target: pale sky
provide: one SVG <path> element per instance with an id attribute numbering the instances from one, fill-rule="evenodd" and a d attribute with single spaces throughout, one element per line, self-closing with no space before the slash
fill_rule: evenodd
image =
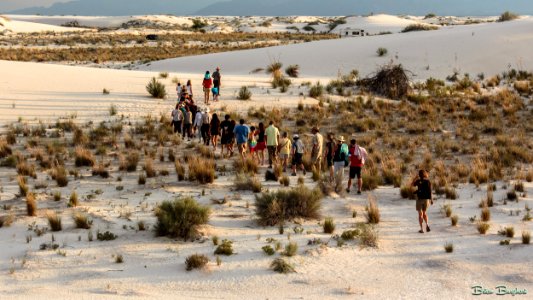
<path id="1" fill-rule="evenodd" d="M 7 11 L 25 8 L 29 7 L 42 6 L 49 6 L 54 3 L 61 2 L 69 2 L 69 0 L 0 0 L 0 12 L 3 11 Z"/>

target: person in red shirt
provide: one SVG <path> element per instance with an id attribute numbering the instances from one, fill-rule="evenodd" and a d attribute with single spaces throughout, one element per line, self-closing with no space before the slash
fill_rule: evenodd
<path id="1" fill-rule="evenodd" d="M 209 71 L 206 71 L 202 85 L 203 85 L 204 97 L 204 103 L 207 105 L 209 105 L 210 96 L 211 88 L 213 84 L 213 80 L 211 76 Z"/>
<path id="2" fill-rule="evenodd" d="M 355 139 L 352 139 L 350 143 L 349 153 L 348 155 L 350 163 L 350 171 L 347 190 L 348 194 L 352 185 L 352 181 L 357 175 L 358 181 L 357 180 L 358 187 L 357 193 L 361 195 L 362 183 L 363 183 L 362 178 L 362 169 L 365 163 L 368 154 L 365 148 L 361 147 L 357 144 Z"/>

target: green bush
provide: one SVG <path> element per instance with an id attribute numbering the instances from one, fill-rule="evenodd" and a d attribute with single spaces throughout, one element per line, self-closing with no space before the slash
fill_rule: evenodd
<path id="1" fill-rule="evenodd" d="M 265 192 L 256 196 L 256 213 L 259 218 L 260 225 L 273 226 L 298 217 L 309 219 L 318 219 L 320 216 L 319 212 L 323 196 L 320 190 L 316 189 L 312 190 L 301 184 L 296 187 L 288 190 L 279 190 L 276 192 Z"/>
<path id="2" fill-rule="evenodd" d="M 502 22 L 514 20 L 519 18 L 519 14 L 518 16 L 517 14 L 507 11 L 503 13 L 502 13 L 497 21 Z"/>
<path id="3" fill-rule="evenodd" d="M 388 51 L 386 48 L 381 47 L 377 49 L 376 53 L 377 53 L 379 57 L 383 57 L 383 56 L 387 55 Z"/>
<path id="4" fill-rule="evenodd" d="M 233 254 L 233 242 L 229 240 L 224 239 L 220 245 L 219 244 L 214 253 L 214 254 L 219 255 L 224 255 L 228 256 Z"/>
<path id="5" fill-rule="evenodd" d="M 207 206 L 203 206 L 197 203 L 193 198 L 188 197 L 172 201 L 165 201 L 156 208 L 155 214 L 157 218 L 157 223 L 155 227 L 158 236 L 162 236 L 179 237 L 184 239 L 188 239 L 194 237 L 197 226 L 208 223 L 210 210 Z"/>
<path id="6" fill-rule="evenodd" d="M 324 93 L 324 86 L 319 82 L 318 82 L 310 88 L 309 92 L 309 96 L 313 98 L 317 98 L 321 97 Z"/>
<path id="7" fill-rule="evenodd" d="M 252 97 L 252 93 L 247 86 L 242 86 L 239 91 L 238 94 L 237 99 L 242 100 L 250 100 Z"/>
<path id="8" fill-rule="evenodd" d="M 162 99 L 166 97 L 166 92 L 165 85 L 157 80 L 154 76 L 146 87 L 146 89 L 151 96 L 155 98 Z"/>
<path id="9" fill-rule="evenodd" d="M 287 262 L 282 258 L 276 258 L 271 264 L 270 268 L 276 272 L 284 274 L 290 273 L 294 273 L 295 271 L 294 267 Z"/>

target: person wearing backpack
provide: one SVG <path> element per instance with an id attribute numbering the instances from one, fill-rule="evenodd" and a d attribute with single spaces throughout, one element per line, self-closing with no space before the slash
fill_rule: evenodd
<path id="1" fill-rule="evenodd" d="M 335 147 L 333 158 L 334 172 L 336 177 L 340 177 L 341 182 L 342 181 L 344 174 L 344 169 L 347 165 L 346 164 L 348 157 L 348 151 L 349 153 L 348 145 L 345 144 L 345 140 L 343 136 L 340 136 Z"/>
<path id="2" fill-rule="evenodd" d="M 418 177 L 415 177 L 411 184 L 412 187 L 416 187 L 417 189 L 416 193 L 417 197 L 416 204 L 416 209 L 418 213 L 419 221 L 420 228 L 419 233 L 424 233 L 423 226 L 424 220 L 426 224 L 426 233 L 431 231 L 429 226 L 428 217 L 426 212 L 429 206 L 433 204 L 432 192 L 432 188 L 428 172 L 424 170 L 419 170 Z"/>
<path id="3" fill-rule="evenodd" d="M 206 71 L 202 84 L 204 93 L 204 103 L 209 106 L 211 88 L 213 83 L 213 81 L 212 79 L 209 71 Z"/>
<path id="4" fill-rule="evenodd" d="M 348 185 L 347 190 L 346 188 L 347 193 L 350 193 L 350 189 L 352 186 L 352 181 L 357 175 L 357 188 L 358 186 L 357 194 L 361 194 L 363 180 L 362 182 L 362 169 L 365 163 L 368 154 L 365 148 L 361 147 L 357 144 L 355 139 L 350 140 L 350 147 L 348 156 L 350 163 L 350 167 Z"/>
<path id="5" fill-rule="evenodd" d="M 306 175 L 306 171 L 303 162 L 303 156 L 305 152 L 305 147 L 303 143 L 300 139 L 298 134 L 293 135 L 292 154 L 292 176 L 296 176 L 297 167 L 301 168 L 304 176 Z"/>
<path id="6" fill-rule="evenodd" d="M 213 78 L 213 82 L 214 88 L 216 88 L 217 93 L 216 95 L 218 100 L 218 97 L 220 94 L 221 80 L 220 67 L 217 67 L 215 72 L 214 72 L 212 76 Z"/>

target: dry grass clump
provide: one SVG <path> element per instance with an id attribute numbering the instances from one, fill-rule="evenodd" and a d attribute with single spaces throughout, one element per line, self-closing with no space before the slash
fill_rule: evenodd
<path id="1" fill-rule="evenodd" d="M 457 215 L 452 215 L 450 221 L 451 219 L 451 225 L 455 227 L 456 226 L 457 226 L 459 218 Z"/>
<path id="2" fill-rule="evenodd" d="M 185 261 L 186 269 L 187 271 L 191 271 L 195 269 L 204 269 L 209 261 L 208 257 L 204 255 L 194 254 L 189 256 L 188 256 Z"/>
<path id="3" fill-rule="evenodd" d="M 29 176 L 33 178 L 37 178 L 37 177 L 34 164 L 30 164 L 25 161 L 19 161 L 17 165 L 16 164 L 17 173 L 18 175 L 25 176 Z"/>
<path id="4" fill-rule="evenodd" d="M 238 92 L 237 97 L 238 100 L 250 100 L 252 97 L 252 93 L 248 87 L 246 86 L 242 86 Z"/>
<path id="5" fill-rule="evenodd" d="M 210 209 L 206 206 L 199 205 L 193 198 L 188 197 L 172 201 L 165 201 L 156 208 L 155 214 L 157 218 L 157 223 L 155 227 L 158 236 L 166 236 L 182 238 L 186 240 L 195 237 L 197 228 L 199 226 L 207 223 L 209 219 Z"/>
<path id="6" fill-rule="evenodd" d="M 76 228 L 83 229 L 90 229 L 92 225 L 92 220 L 89 219 L 87 215 L 80 212 L 76 212 L 73 216 L 74 223 L 76 227 Z"/>
<path id="7" fill-rule="evenodd" d="M 454 247 L 453 243 L 449 242 L 446 242 L 444 246 L 445 252 L 448 253 L 452 253 L 454 251 Z"/>
<path id="8" fill-rule="evenodd" d="M 68 185 L 68 175 L 64 167 L 59 165 L 58 165 L 51 170 L 50 174 L 52 178 L 52 179 L 56 180 L 58 186 L 60 187 L 64 187 Z"/>
<path id="9" fill-rule="evenodd" d="M 491 217 L 491 213 L 489 208 L 487 207 L 483 207 L 481 210 L 481 219 L 483 222 L 487 222 L 490 221 Z"/>
<path id="10" fill-rule="evenodd" d="M 152 159 L 148 157 L 145 160 L 144 169 L 146 173 L 146 177 L 148 178 L 152 178 L 157 176 L 157 172 L 154 167 L 154 163 Z"/>
<path id="11" fill-rule="evenodd" d="M 293 242 L 290 242 L 286 245 L 285 250 L 282 254 L 282 255 L 286 256 L 291 257 L 296 255 L 298 250 L 298 246 L 297 243 Z"/>
<path id="12" fill-rule="evenodd" d="M 290 184 L 290 180 L 289 176 L 285 175 L 283 175 L 280 180 L 280 184 L 286 187 L 288 187 Z"/>
<path id="13" fill-rule="evenodd" d="M 242 173 L 238 173 L 236 177 L 234 183 L 235 189 L 238 190 L 249 190 L 254 192 L 255 193 L 260 193 L 262 189 L 262 185 L 260 181 L 254 176 L 248 176 Z"/>
<path id="14" fill-rule="evenodd" d="M 333 218 L 329 217 L 327 218 L 326 218 L 323 225 L 323 229 L 324 233 L 331 234 L 335 231 L 335 226 L 336 228 Z"/>
<path id="15" fill-rule="evenodd" d="M 26 178 L 22 176 L 18 176 L 17 178 L 17 182 L 19 187 L 19 191 L 20 195 L 24 197 L 25 195 L 26 197 L 29 192 L 29 188 L 27 185 Z"/>
<path id="16" fill-rule="evenodd" d="M 219 255 L 225 255 L 227 256 L 232 255 L 234 254 L 233 249 L 233 242 L 229 240 L 225 239 L 224 239 L 220 245 L 215 249 L 214 254 Z"/>
<path id="17" fill-rule="evenodd" d="M 70 207 L 74 207 L 78 206 L 79 202 L 78 196 L 76 192 L 77 191 L 73 191 L 70 196 L 68 206 Z"/>
<path id="18" fill-rule="evenodd" d="M 507 12 L 502 13 L 499 18 L 498 21 L 499 22 L 511 21 L 519 18 L 519 15 L 516 14 L 509 11 L 505 11 Z"/>
<path id="19" fill-rule="evenodd" d="M 479 221 L 476 226 L 479 233 L 482 234 L 486 234 L 486 233 L 490 228 L 490 224 L 486 222 L 483 222 Z"/>
<path id="20" fill-rule="evenodd" d="M 255 159 L 251 158 L 246 158 L 244 161 L 240 159 L 235 160 L 233 165 L 234 169 L 237 173 L 256 174 L 258 173 L 259 167 L 258 163 Z"/>
<path id="21" fill-rule="evenodd" d="M 359 241 L 361 246 L 364 247 L 370 247 L 377 248 L 378 244 L 379 236 L 375 226 L 371 225 L 365 225 L 361 227 L 361 232 L 359 236 Z"/>
<path id="22" fill-rule="evenodd" d="M 389 64 L 379 68 L 376 73 L 366 78 L 360 80 L 358 84 L 362 87 L 374 93 L 393 99 L 399 99 L 407 96 L 410 90 L 410 80 L 406 70 L 400 65 Z"/>
<path id="23" fill-rule="evenodd" d="M 415 190 L 412 186 L 408 185 L 401 187 L 400 192 L 401 197 L 405 199 L 409 199 L 414 200 L 416 199 L 416 195 Z"/>
<path id="24" fill-rule="evenodd" d="M 80 147 L 76 147 L 75 152 L 75 163 L 76 167 L 88 166 L 91 167 L 95 164 L 95 160 L 91 151 L 85 148 Z"/>
<path id="25" fill-rule="evenodd" d="M 522 231 L 522 243 L 525 244 L 530 244 L 530 235 L 531 235 L 529 231 L 525 230 L 526 231 Z"/>
<path id="26" fill-rule="evenodd" d="M 100 164 L 95 165 L 92 170 L 92 175 L 95 176 L 99 176 L 103 178 L 109 178 L 110 176 L 110 174 L 103 163 L 98 163 Z"/>
<path id="27" fill-rule="evenodd" d="M 309 97 L 311 97 L 317 99 L 321 97 L 324 93 L 325 89 L 323 85 L 319 82 L 316 83 L 316 84 L 310 87 L 309 93 Z"/>
<path id="28" fill-rule="evenodd" d="M 296 187 L 288 190 L 279 190 L 275 192 L 264 192 L 260 195 L 256 195 L 256 214 L 258 215 L 260 224 L 266 226 L 273 226 L 298 217 L 309 219 L 318 219 L 320 216 L 319 212 L 323 195 L 319 189 L 312 190 L 301 184 Z"/>
<path id="29" fill-rule="evenodd" d="M 59 215 L 54 211 L 48 211 L 46 215 L 49 225 L 52 231 L 57 232 L 62 230 L 62 221 L 60 215 Z"/>
<path id="30" fill-rule="evenodd" d="M 189 178 L 188 176 L 189 181 L 196 181 L 201 184 L 213 183 L 215 179 L 215 164 L 214 160 L 210 159 L 206 159 L 201 157 L 193 157 L 189 158 L 188 162 Z"/>
<path id="31" fill-rule="evenodd" d="M 185 180 L 185 169 L 184 167 L 178 159 L 176 159 L 175 162 L 175 169 L 178 180 L 179 181 L 181 181 Z"/>
<path id="32" fill-rule="evenodd" d="M 135 172 L 140 159 L 139 154 L 137 151 L 131 151 L 127 153 L 126 157 L 122 156 L 120 158 L 120 162 L 119 169 L 120 171 Z"/>
<path id="33" fill-rule="evenodd" d="M 366 206 L 366 210 L 365 217 L 367 221 L 367 223 L 372 224 L 378 224 L 380 221 L 380 211 L 375 196 L 369 194 L 368 199 L 368 205 Z"/>
<path id="34" fill-rule="evenodd" d="M 485 162 L 478 158 L 476 158 L 472 163 L 471 172 L 469 182 L 470 180 L 470 183 L 480 184 L 487 183 L 489 179 L 489 173 L 487 165 Z"/>
<path id="35" fill-rule="evenodd" d="M 27 215 L 30 216 L 36 216 L 37 210 L 37 204 L 35 196 L 33 193 L 28 192 L 26 196 L 26 201 Z"/>
<path id="36" fill-rule="evenodd" d="M 6 139 L 2 139 L 4 138 L 0 139 L 0 158 L 4 158 L 12 154 L 12 150 L 8 143 L 7 143 Z"/>
<path id="37" fill-rule="evenodd" d="M 296 272 L 293 266 L 286 261 L 285 259 L 281 258 L 277 258 L 271 263 L 270 267 L 273 271 L 284 274 L 293 273 L 295 273 Z"/>
<path id="38" fill-rule="evenodd" d="M 418 24 L 412 24 L 405 27 L 401 32 L 404 33 L 415 31 L 424 31 L 437 30 L 440 28 L 437 26 L 426 24 L 420 24 L 416 23 Z"/>

